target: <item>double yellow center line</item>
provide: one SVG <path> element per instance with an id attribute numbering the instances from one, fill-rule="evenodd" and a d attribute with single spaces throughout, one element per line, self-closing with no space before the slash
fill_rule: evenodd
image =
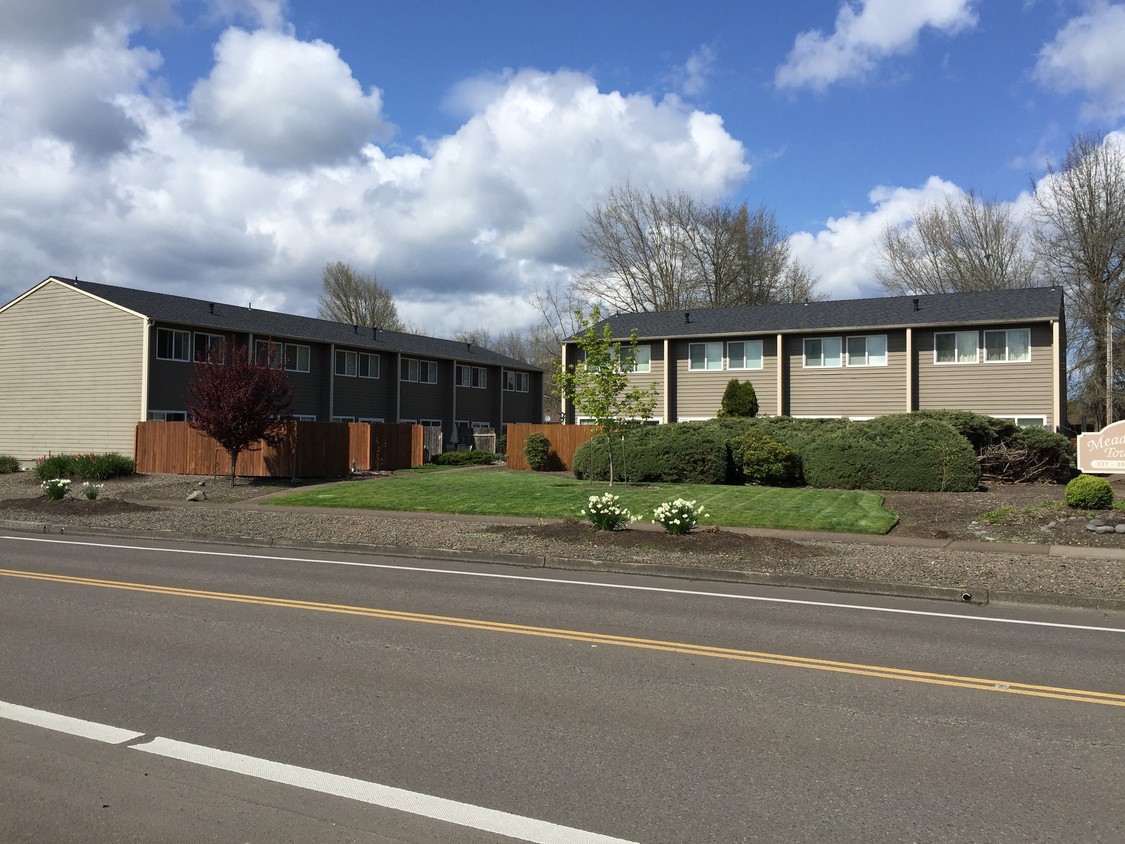
<path id="1" fill-rule="evenodd" d="M 1086 703 L 1125 707 L 1125 694 L 1036 685 L 984 678 L 959 676 L 762 652 L 588 632 L 357 606 L 98 579 L 0 568 L 0 576 L 145 593 L 366 617 L 571 641 L 815 670 L 860 676 Z"/>

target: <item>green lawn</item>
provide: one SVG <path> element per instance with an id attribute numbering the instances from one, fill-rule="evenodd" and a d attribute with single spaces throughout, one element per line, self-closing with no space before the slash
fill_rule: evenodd
<path id="1" fill-rule="evenodd" d="M 512 471 L 437 471 L 431 467 L 367 481 L 350 481 L 273 499 L 269 503 L 282 506 L 311 506 L 488 515 L 513 515 L 552 518 L 578 517 L 590 495 L 599 495 L 610 489 L 605 483 L 579 481 L 561 476 Z M 611 490 L 620 497 L 620 503 L 649 522 L 656 506 L 679 497 L 700 502 L 710 516 L 702 524 L 877 534 L 886 533 L 897 521 L 896 515 L 882 508 L 882 496 L 871 492 L 687 484 L 631 485 L 616 484 Z"/>

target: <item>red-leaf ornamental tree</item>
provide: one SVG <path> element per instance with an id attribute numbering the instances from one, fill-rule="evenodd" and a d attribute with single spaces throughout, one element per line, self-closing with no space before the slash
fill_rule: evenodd
<path id="1" fill-rule="evenodd" d="M 189 424 L 218 442 L 230 454 L 231 484 L 235 483 L 236 465 L 239 454 L 259 440 L 273 441 L 278 435 L 290 408 L 292 393 L 285 371 L 277 365 L 278 348 L 271 343 L 263 350 L 258 360 L 251 360 L 245 345 L 226 340 L 208 349 L 207 360 L 196 363 L 196 377 L 189 383 L 188 394 Z"/>

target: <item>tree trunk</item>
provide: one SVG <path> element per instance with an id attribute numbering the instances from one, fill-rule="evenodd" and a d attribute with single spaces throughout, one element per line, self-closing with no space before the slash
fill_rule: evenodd
<path id="1" fill-rule="evenodd" d="M 230 476 L 232 489 L 235 485 L 236 473 L 236 465 L 239 454 L 239 450 L 233 450 L 229 452 L 231 460 L 231 467 Z"/>

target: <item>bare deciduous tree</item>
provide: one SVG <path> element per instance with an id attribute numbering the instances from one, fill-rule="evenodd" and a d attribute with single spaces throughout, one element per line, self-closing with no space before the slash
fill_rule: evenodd
<path id="1" fill-rule="evenodd" d="M 657 194 L 627 185 L 612 189 L 604 201 L 595 206 L 580 234 L 594 265 L 577 275 L 573 289 L 587 302 L 601 302 L 618 311 L 654 311 L 701 307 L 722 307 L 800 301 L 817 298 L 813 274 L 792 257 L 787 236 L 772 213 L 763 207 L 751 213 L 745 204 L 739 207 L 702 203 L 681 192 Z"/>
<path id="2" fill-rule="evenodd" d="M 319 299 L 318 316 L 323 319 L 395 331 L 408 330 L 399 319 L 393 295 L 372 276 L 366 276 L 353 270 L 350 266 L 342 262 L 328 263 L 323 271 L 323 290 Z"/>
<path id="3" fill-rule="evenodd" d="M 970 190 L 958 197 L 947 197 L 945 201 L 917 207 L 910 225 L 890 226 L 884 230 L 879 242 L 880 265 L 875 274 L 881 285 L 894 295 L 927 294 L 1007 289 L 1037 286 L 1040 282 L 1035 254 L 1029 233 L 1007 205 L 982 199 Z"/>
<path id="4" fill-rule="evenodd" d="M 1082 381 L 1081 394 L 1094 405 L 1090 408 L 1100 426 L 1114 418 L 1112 379 L 1107 366 L 1108 343 L 1125 302 L 1125 149 L 1113 141 L 1082 135 L 1074 137 L 1061 166 L 1048 166 L 1048 173 L 1035 187 L 1034 196 L 1040 227 L 1035 235 L 1038 252 L 1055 277 L 1065 285 L 1074 370 Z"/>

